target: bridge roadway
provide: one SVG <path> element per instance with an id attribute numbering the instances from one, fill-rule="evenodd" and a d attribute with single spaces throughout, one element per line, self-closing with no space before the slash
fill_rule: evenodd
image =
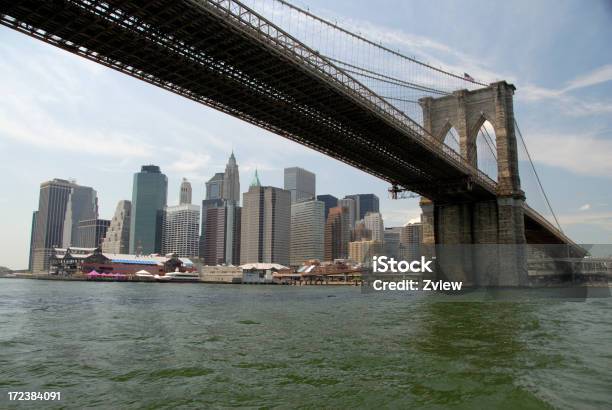
<path id="1" fill-rule="evenodd" d="M 57 0 L 49 1 L 27 0 L 0 0 L 0 23 L 18 31 L 244 120 L 316 150 L 396 185 L 409 189 L 435 201 L 453 202 L 496 199 L 496 182 L 468 163 L 450 147 L 435 141 L 421 126 L 335 66 L 331 62 L 234 0 Z M 528 242 L 573 243 L 566 236 L 533 209 L 525 206 L 525 228 Z"/>

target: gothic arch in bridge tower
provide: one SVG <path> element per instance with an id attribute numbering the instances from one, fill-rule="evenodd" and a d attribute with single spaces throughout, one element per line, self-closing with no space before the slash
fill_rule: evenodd
<path id="1" fill-rule="evenodd" d="M 527 275 L 524 248 L 526 242 L 523 211 L 524 195 L 520 187 L 516 138 L 514 129 L 513 100 L 514 86 L 504 82 L 498 82 L 477 90 L 459 90 L 449 95 L 437 98 L 427 97 L 419 100 L 423 113 L 423 127 L 439 144 L 443 143 L 450 129 L 456 128 L 459 138 L 459 151 L 465 162 L 478 169 L 477 145 L 479 132 L 488 121 L 495 134 L 495 147 L 490 146 L 491 156 L 495 161 L 492 166 L 497 168 L 497 182 L 495 198 L 471 200 L 438 199 L 434 202 L 423 200 L 421 204 L 423 212 L 423 244 L 435 246 L 435 253 L 439 255 L 438 266 L 453 278 L 477 285 L 517 286 L 525 283 Z M 497 273 L 489 267 L 493 265 L 497 266 Z M 482 253 L 483 245 L 487 250 Z"/>

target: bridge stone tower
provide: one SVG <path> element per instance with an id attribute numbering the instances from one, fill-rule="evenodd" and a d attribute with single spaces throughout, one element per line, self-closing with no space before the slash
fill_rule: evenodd
<path id="1" fill-rule="evenodd" d="M 438 261 L 438 266 L 447 279 L 460 280 L 476 286 L 521 286 L 527 283 L 526 245 L 523 209 L 525 197 L 520 185 L 517 146 L 514 123 L 513 104 L 514 86 L 503 81 L 475 91 L 459 90 L 450 95 L 438 98 L 425 97 L 419 101 L 423 111 L 424 128 L 441 144 L 452 126 L 458 131 L 461 156 L 471 165 L 477 169 L 476 138 L 481 127 L 487 119 L 493 126 L 496 138 L 498 177 L 496 200 L 476 200 L 459 203 L 430 200 L 422 197 L 421 204 L 423 215 L 423 245 L 435 245 Z"/>

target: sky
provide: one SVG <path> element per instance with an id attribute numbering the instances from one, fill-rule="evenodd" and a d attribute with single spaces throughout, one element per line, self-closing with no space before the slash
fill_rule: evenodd
<path id="1" fill-rule="evenodd" d="M 168 205 L 177 204 L 181 177 L 191 180 L 196 204 L 204 197 L 204 182 L 223 169 L 232 149 L 239 164 L 242 192 L 246 191 L 257 167 L 263 185 L 283 186 L 283 168 L 297 165 L 317 174 L 317 194 L 332 194 L 338 197 L 356 193 L 375 193 L 381 200 L 381 210 L 386 226 L 402 225 L 421 216 L 417 199 L 391 200 L 387 183 L 319 153 L 231 117 L 0 26 L 0 143 L 2 182 L 0 196 L 0 265 L 20 270 L 27 267 L 32 211 L 38 208 L 39 183 L 54 178 L 75 178 L 79 184 L 94 187 L 98 193 L 101 218 L 111 219 L 118 200 L 131 198 L 132 176 L 144 164 L 158 164 L 169 179 Z M 514 109 L 535 164 L 564 231 L 578 243 L 612 243 L 612 31 L 612 3 L 608 1 L 435 1 L 416 0 L 347 1 L 300 0 L 295 3 L 313 12 L 381 36 L 411 55 L 480 78 L 504 79 L 516 85 Z M 542 198 L 527 198 L 534 203 Z"/>

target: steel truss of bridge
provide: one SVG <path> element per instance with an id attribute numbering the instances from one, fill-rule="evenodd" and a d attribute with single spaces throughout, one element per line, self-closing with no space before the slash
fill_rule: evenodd
<path id="1" fill-rule="evenodd" d="M 269 22 L 252 10 L 233 0 L 16 0 L 0 0 L 0 23 L 11 28 L 81 56 L 239 118 L 316 150 L 387 181 L 391 184 L 409 189 L 435 201 L 466 201 L 496 199 L 496 183 L 447 146 L 439 143 L 418 124 L 319 54 Z M 548 221 L 527 207 L 525 215 L 542 227 Z M 566 239 L 554 226 L 547 224 L 557 241 Z"/>

